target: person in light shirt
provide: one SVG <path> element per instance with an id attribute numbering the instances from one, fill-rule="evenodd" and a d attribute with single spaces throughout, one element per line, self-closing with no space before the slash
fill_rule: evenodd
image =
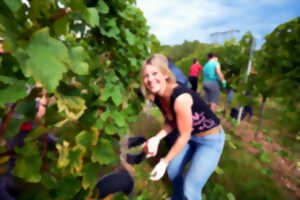
<path id="1" fill-rule="evenodd" d="M 221 70 L 221 66 L 219 62 L 218 61 L 218 56 L 213 53 L 209 53 L 208 56 L 208 62 L 204 65 L 203 70 L 203 75 L 204 79 L 203 83 L 203 87 L 205 94 L 205 101 L 209 104 L 212 111 L 215 112 L 216 111 L 219 100 L 220 92 L 220 88 L 219 83 L 221 83 L 223 88 L 226 88 L 227 84 L 223 74 Z"/>

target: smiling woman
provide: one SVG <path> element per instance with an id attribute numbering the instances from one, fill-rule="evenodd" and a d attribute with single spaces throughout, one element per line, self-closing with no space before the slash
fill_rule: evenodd
<path id="1" fill-rule="evenodd" d="M 155 54 L 144 62 L 141 70 L 142 82 L 142 90 L 145 96 L 155 102 L 163 114 L 165 119 L 165 124 L 161 130 L 147 141 L 147 158 L 156 156 L 160 141 L 168 135 L 174 134 L 176 139 L 166 156 L 160 160 L 151 173 L 151 180 L 156 181 L 162 178 L 166 170 L 173 185 L 173 195 L 172 199 L 186 199 L 201 200 L 201 191 L 208 179 L 215 169 L 220 158 L 223 148 L 225 139 L 225 135 L 219 120 L 200 96 L 194 91 L 176 83 L 175 78 L 168 68 L 168 61 L 166 57 L 160 54 Z M 183 170 L 188 163 L 191 163 L 185 177 L 183 177 Z"/>
<path id="2" fill-rule="evenodd" d="M 176 83 L 176 79 L 172 72 L 169 70 L 168 65 L 168 59 L 164 56 L 160 54 L 154 54 L 152 57 L 145 61 L 142 68 L 141 72 L 142 80 L 142 89 L 143 93 L 147 96 L 154 92 L 149 88 L 156 87 L 160 87 L 159 83 L 160 83 L 164 84 L 161 86 L 165 87 L 164 83 L 167 82 L 171 84 L 175 84 Z"/>

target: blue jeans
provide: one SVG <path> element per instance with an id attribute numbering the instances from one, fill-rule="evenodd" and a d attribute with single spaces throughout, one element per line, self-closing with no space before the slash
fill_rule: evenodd
<path id="1" fill-rule="evenodd" d="M 172 183 L 173 187 L 173 193 L 172 200 L 201 200 L 202 189 L 210 176 L 214 171 L 219 161 L 223 148 L 225 140 L 225 134 L 223 130 L 218 133 L 210 135 L 204 136 L 200 138 L 196 136 L 191 136 L 191 138 L 184 148 L 169 164 L 167 169 L 168 175 Z M 183 172 L 184 168 L 188 162 L 191 162 L 186 173 L 185 177 L 183 177 Z"/>

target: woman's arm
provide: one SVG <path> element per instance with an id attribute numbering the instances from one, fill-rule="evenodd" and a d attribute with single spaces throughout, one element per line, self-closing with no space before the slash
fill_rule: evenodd
<path id="1" fill-rule="evenodd" d="M 220 64 L 217 64 L 216 68 L 216 72 L 221 81 L 222 82 L 226 81 L 224 78 L 223 73 L 222 73 Z"/>
<path id="2" fill-rule="evenodd" d="M 179 132 L 179 135 L 175 143 L 170 150 L 165 158 L 163 159 L 165 163 L 169 163 L 178 153 L 180 153 L 187 143 L 190 138 L 192 130 L 192 105 L 193 101 L 191 95 L 189 94 L 182 94 L 176 99 L 174 104 L 174 108 L 176 115 L 176 121 Z"/>
<path id="3" fill-rule="evenodd" d="M 173 127 L 167 123 L 166 123 L 162 129 L 155 135 L 156 138 L 157 136 L 160 140 L 167 136 L 173 129 Z"/>
<path id="4" fill-rule="evenodd" d="M 38 106 L 38 110 L 35 117 L 37 121 L 40 121 L 45 114 L 46 113 L 46 109 L 48 101 L 46 96 L 47 92 L 45 89 L 42 89 L 42 96 L 39 100 Z"/>
<path id="5" fill-rule="evenodd" d="M 162 129 L 154 136 L 152 137 L 145 143 L 142 145 L 147 145 L 148 152 L 147 153 L 147 158 L 151 157 L 156 156 L 158 149 L 159 144 L 161 140 L 162 139 L 168 135 L 173 129 L 174 128 L 170 125 L 166 123 Z"/>

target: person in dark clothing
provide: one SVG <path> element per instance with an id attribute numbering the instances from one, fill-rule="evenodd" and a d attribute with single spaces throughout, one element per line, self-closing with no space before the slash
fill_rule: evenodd
<path id="1" fill-rule="evenodd" d="M 241 120 L 244 120 L 247 116 L 249 121 L 250 121 L 253 115 L 253 110 L 251 106 L 246 105 L 243 109 L 241 117 Z M 238 118 L 239 109 L 235 107 L 232 107 L 231 110 L 230 116 L 235 119 L 239 119 Z"/>
<path id="2" fill-rule="evenodd" d="M 162 178 L 166 171 L 173 185 L 173 194 L 172 199 L 185 199 L 201 200 L 201 192 L 208 179 L 214 171 L 219 161 L 223 149 L 225 138 L 224 130 L 220 124 L 220 120 L 211 110 L 208 104 L 194 91 L 176 83 L 176 79 L 168 67 L 168 61 L 166 57 L 160 54 L 154 54 L 149 59 L 144 62 L 141 69 L 142 91 L 146 98 L 149 96 L 154 96 L 154 102 L 160 109 L 165 119 L 165 124 L 161 130 L 154 136 L 147 140 L 148 158 L 157 155 L 158 148 L 160 141 L 172 132 L 177 132 L 178 136 L 176 140 L 165 157 L 161 159 L 151 172 L 150 180 L 156 181 Z M 188 163 L 190 163 L 187 171 L 185 177 L 183 177 L 183 170 Z"/>

